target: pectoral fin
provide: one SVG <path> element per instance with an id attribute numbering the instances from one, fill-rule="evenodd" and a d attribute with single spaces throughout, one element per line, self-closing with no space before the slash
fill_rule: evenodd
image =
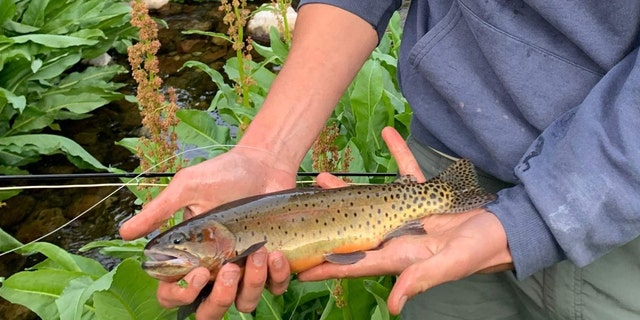
<path id="1" fill-rule="evenodd" d="M 359 261 L 365 257 L 366 253 L 362 251 L 355 251 L 357 252 L 345 253 L 330 253 L 324 255 L 325 260 L 332 263 L 344 265 L 353 264 Z"/>
<path id="2" fill-rule="evenodd" d="M 257 251 L 264 246 L 267 242 L 268 241 L 264 241 L 253 244 L 245 250 L 234 257 L 227 260 L 222 264 L 231 263 L 233 263 L 238 265 L 242 268 L 244 266 L 246 262 L 246 258 L 251 254 Z"/>

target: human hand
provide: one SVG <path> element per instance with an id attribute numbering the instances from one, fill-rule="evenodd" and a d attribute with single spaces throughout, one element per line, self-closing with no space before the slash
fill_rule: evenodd
<path id="1" fill-rule="evenodd" d="M 430 216 L 422 220 L 426 235 L 414 236 L 403 236 L 392 239 L 380 249 L 367 251 L 365 258 L 351 265 L 341 265 L 326 263 L 298 274 L 298 279 L 304 281 L 314 281 L 335 278 L 345 278 L 378 275 L 399 275 L 388 298 L 388 309 L 393 314 L 399 314 L 408 299 L 435 286 L 446 282 L 460 279 L 475 273 L 495 272 L 512 268 L 512 258 L 508 249 L 505 231 L 496 216 L 483 209 L 476 209 L 465 213 Z M 425 180 L 415 160 L 402 139 L 394 130 L 384 129 L 383 136 L 398 164 L 401 174 L 416 176 L 421 183 Z M 317 178 L 322 187 L 340 187 L 344 185 L 342 181 L 329 175 Z"/>
<path id="2" fill-rule="evenodd" d="M 165 190 L 143 208 L 141 212 L 123 224 L 119 231 L 123 239 L 134 239 L 145 235 L 158 228 L 172 215 L 184 207 L 184 218 L 187 219 L 207 211 L 214 207 L 240 198 L 295 187 L 296 168 L 290 169 L 283 165 L 283 161 L 271 153 L 253 148 L 241 148 L 237 147 L 227 153 L 197 165 L 179 171 Z M 268 288 L 275 294 L 281 294 L 287 289 L 290 273 L 290 269 L 286 258 L 279 252 L 267 253 L 264 248 L 248 256 L 244 272 L 236 264 L 225 264 L 218 273 L 213 291 L 197 310 L 196 315 L 197 319 L 218 319 L 222 317 L 230 305 L 235 301 L 238 311 L 251 312 L 257 305 L 268 278 Z M 189 304 L 195 299 L 201 290 L 210 281 L 210 272 L 204 268 L 196 268 L 183 278 L 190 284 L 186 287 L 180 286 L 175 282 L 159 282 L 157 296 L 162 306 L 169 308 Z"/>

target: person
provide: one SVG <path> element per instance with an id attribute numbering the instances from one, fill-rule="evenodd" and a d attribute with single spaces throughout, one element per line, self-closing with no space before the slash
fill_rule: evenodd
<path id="1" fill-rule="evenodd" d="M 435 216 L 423 220 L 427 235 L 398 237 L 352 266 L 325 264 L 299 274 L 302 280 L 393 274 L 399 275 L 388 299 L 389 310 L 408 319 L 632 319 L 640 315 L 640 302 L 635 295 L 640 289 L 640 196 L 640 131 L 637 127 L 640 117 L 640 2 L 632 0 L 563 2 L 548 0 L 413 0 L 406 19 L 398 66 L 401 89 L 414 110 L 408 144 L 426 175 L 431 176 L 455 158 L 469 158 L 482 172 L 481 184 L 498 191 L 498 199 L 483 208 L 461 214 Z M 298 165 L 348 84 L 378 42 L 393 11 L 399 7 L 401 1 L 302 0 L 290 54 L 260 110 L 236 148 L 223 155 L 179 172 L 165 191 L 121 227 L 122 238 L 131 239 L 145 235 L 182 207 L 188 217 L 237 198 L 293 187 Z M 260 251 L 250 256 L 242 279 L 238 267 L 228 263 L 219 273 L 212 293 L 197 311 L 197 319 L 219 319 L 233 302 L 240 311 L 252 311 L 265 284 L 275 295 L 285 292 L 289 275 L 288 263 L 280 253 Z M 165 307 L 190 303 L 209 276 L 206 270 L 196 269 L 184 278 L 192 285 L 183 289 L 175 283 L 159 283 L 158 298 Z M 322 176 L 318 181 L 328 187 L 339 185 L 332 177 Z M 403 149 L 396 138 L 389 143 Z"/>

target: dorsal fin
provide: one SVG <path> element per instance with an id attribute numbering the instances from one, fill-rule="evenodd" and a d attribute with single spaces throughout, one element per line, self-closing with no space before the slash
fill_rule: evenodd
<path id="1" fill-rule="evenodd" d="M 453 204 L 454 212 L 462 212 L 477 208 L 487 203 L 496 199 L 495 195 L 491 194 L 480 187 L 474 166 L 469 159 L 462 159 L 456 161 L 434 178 L 451 186 L 453 190 Z"/>

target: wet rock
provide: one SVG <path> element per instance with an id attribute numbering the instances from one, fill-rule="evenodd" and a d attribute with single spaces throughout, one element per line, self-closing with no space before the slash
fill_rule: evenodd
<path id="1" fill-rule="evenodd" d="M 7 200 L 5 206 L 1 210 L 2 219 L 0 219 L 0 228 L 7 229 L 21 222 L 30 214 L 31 214 L 35 206 L 35 200 L 32 196 L 26 195 L 19 195 L 14 197 Z"/>
<path id="2" fill-rule="evenodd" d="M 0 298 L 0 315 L 2 315 L 2 319 L 21 320 L 33 320 L 38 319 L 37 315 L 29 310 L 29 309 L 21 305 L 12 304 L 5 300 Z"/>
<path id="3" fill-rule="evenodd" d="M 204 50 L 206 48 L 208 41 L 204 39 L 186 39 L 188 40 L 181 41 L 178 47 L 178 51 L 182 53 L 193 53 L 195 52 Z"/>
<path id="4" fill-rule="evenodd" d="M 31 241 L 51 231 L 67 222 L 67 220 L 64 216 L 61 208 L 57 207 L 53 208 L 41 209 L 37 214 L 31 216 L 20 225 L 16 233 L 16 238 L 23 243 Z"/>
<path id="5" fill-rule="evenodd" d="M 96 207 L 92 209 L 94 213 L 95 212 L 102 212 L 104 209 L 104 203 L 96 205 L 96 204 L 102 200 L 104 196 L 100 194 L 88 194 L 77 197 L 68 208 L 64 210 L 63 214 L 66 219 L 72 219 L 76 217 L 84 212 L 88 209 L 95 205 Z"/>

